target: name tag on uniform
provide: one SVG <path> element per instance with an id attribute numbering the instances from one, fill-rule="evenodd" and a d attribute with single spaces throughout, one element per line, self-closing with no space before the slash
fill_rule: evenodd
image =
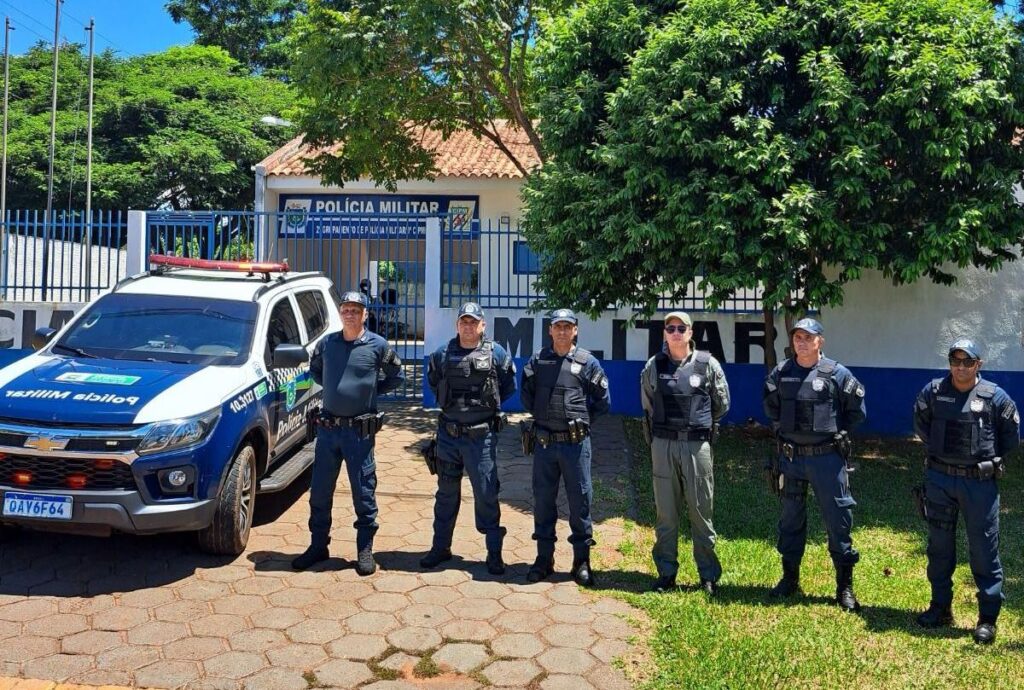
<path id="1" fill-rule="evenodd" d="M 946 396 L 936 396 L 936 400 L 943 402 L 946 402 L 951 403 L 955 402 L 955 398 Z"/>
<path id="2" fill-rule="evenodd" d="M 701 375 L 694 374 L 689 377 L 689 383 L 691 388 L 697 388 L 701 385 L 702 381 Z"/>
<path id="3" fill-rule="evenodd" d="M 820 392 L 824 389 L 825 385 L 825 381 L 820 378 L 815 378 L 812 383 L 812 387 L 815 392 Z"/>

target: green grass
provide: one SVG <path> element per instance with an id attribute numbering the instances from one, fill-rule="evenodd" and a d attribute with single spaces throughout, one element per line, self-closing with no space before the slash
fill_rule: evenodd
<path id="1" fill-rule="evenodd" d="M 925 553 L 926 529 L 911 503 L 910 488 L 923 479 L 921 445 L 905 440 L 857 440 L 851 487 L 858 504 L 854 511 L 854 543 L 862 558 L 855 570 L 855 589 L 864 609 L 860 614 L 846 614 L 832 603 L 836 583 L 814 494 L 808 495 L 809 539 L 802 570 L 803 595 L 778 605 L 765 596 L 780 574 L 779 556 L 774 549 L 779 500 L 768 492 L 761 468 L 770 443 L 763 435 L 737 428 L 727 430 L 715 448 L 715 525 L 719 538 L 717 549 L 724 569 L 719 596 L 713 601 L 695 589 L 697 580 L 685 516 L 680 547 L 680 592 L 664 595 L 643 593 L 653 578 L 652 548 L 654 510 L 648 449 L 632 419 L 626 421 L 626 431 L 635 450 L 631 477 L 637 504 L 631 517 L 625 513 L 625 541 L 617 548 L 623 559 L 602 573 L 602 587 L 614 590 L 649 615 L 653 625 L 649 645 L 653 664 L 645 664 L 643 688 L 839 687 L 874 688 L 1019 687 L 1024 681 L 1024 637 L 1019 590 L 1024 567 L 1021 505 L 1024 471 L 1011 461 L 1009 476 L 1002 481 L 1001 549 L 1008 600 L 1004 605 L 996 644 L 988 649 L 974 645 L 970 633 L 978 614 L 973 581 L 966 559 L 966 540 L 960 527 L 954 603 L 955 628 L 932 632 L 919 629 L 912 618 L 929 603 Z"/>

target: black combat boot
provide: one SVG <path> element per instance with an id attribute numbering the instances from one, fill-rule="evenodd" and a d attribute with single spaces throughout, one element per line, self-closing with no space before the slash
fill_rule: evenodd
<path id="1" fill-rule="evenodd" d="M 441 549 L 434 547 L 420 560 L 421 567 L 428 569 L 432 569 L 442 563 L 451 559 L 453 555 L 450 549 Z"/>
<path id="2" fill-rule="evenodd" d="M 294 570 L 302 571 L 307 569 L 317 563 L 329 559 L 329 552 L 326 546 L 311 546 L 307 550 L 292 561 L 291 565 Z"/>
<path id="3" fill-rule="evenodd" d="M 916 621 L 919 626 L 926 628 L 936 628 L 949 626 L 953 624 L 953 616 L 950 605 L 941 605 L 931 602 L 927 610 L 917 616 Z"/>
<path id="4" fill-rule="evenodd" d="M 376 565 L 372 551 L 372 545 L 367 545 L 358 551 L 356 565 L 355 569 L 360 576 L 367 576 L 373 574 L 376 570 Z"/>
<path id="5" fill-rule="evenodd" d="M 506 568 L 500 550 L 489 551 L 486 558 L 486 566 L 489 573 L 493 575 L 500 575 L 505 573 Z"/>
<path id="6" fill-rule="evenodd" d="M 552 557 L 538 556 L 530 568 L 527 574 L 527 580 L 531 583 L 537 583 L 549 577 L 554 571 L 554 563 Z"/>
<path id="7" fill-rule="evenodd" d="M 985 645 L 992 644 L 996 636 L 996 618 L 989 616 L 980 616 L 973 633 L 973 638 L 975 643 Z"/>
<path id="8" fill-rule="evenodd" d="M 841 608 L 848 612 L 856 612 L 860 610 L 861 606 L 853 591 L 853 565 L 840 565 L 836 567 L 836 601 Z"/>
<path id="9" fill-rule="evenodd" d="M 596 583 L 588 558 L 578 558 L 574 560 L 572 568 L 572 574 L 575 581 L 578 585 L 589 587 L 594 587 Z"/>
<path id="10" fill-rule="evenodd" d="M 798 562 L 782 560 L 783 575 L 779 582 L 770 590 L 769 595 L 772 598 L 780 598 L 787 597 L 800 592 L 799 573 L 800 567 Z"/>

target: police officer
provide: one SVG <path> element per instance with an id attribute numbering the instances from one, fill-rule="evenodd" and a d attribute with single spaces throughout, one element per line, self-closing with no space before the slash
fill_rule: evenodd
<path id="1" fill-rule="evenodd" d="M 593 587 L 594 579 L 590 564 L 590 547 L 594 544 L 591 514 L 591 456 L 590 423 L 609 410 L 608 380 L 597 359 L 590 352 L 574 345 L 578 332 L 577 318 L 570 309 L 558 309 L 552 313 L 549 331 L 553 344 L 534 354 L 524 368 L 521 398 L 524 408 L 533 415 L 535 442 L 532 480 L 534 496 L 535 529 L 533 537 L 537 542 L 537 558 L 527 573 L 529 582 L 539 582 L 554 572 L 557 511 L 556 504 L 559 480 L 563 481 L 569 506 L 570 540 L 574 553 L 572 574 L 577 584 Z"/>
<path id="2" fill-rule="evenodd" d="M 651 590 L 664 593 L 675 587 L 678 568 L 678 544 L 679 524 L 684 498 L 688 511 L 693 549 L 701 586 L 710 595 L 715 595 L 722 568 L 714 549 L 716 537 L 712 522 L 714 485 L 712 443 L 717 422 L 727 413 L 730 405 L 729 388 L 721 365 L 710 353 L 697 350 L 691 346 L 692 320 L 686 312 L 671 312 L 665 317 L 665 348 L 648 361 L 641 375 L 641 398 L 651 445 L 653 485 L 657 513 L 653 557 L 659 576 Z"/>
<path id="3" fill-rule="evenodd" d="M 428 361 L 428 383 L 442 410 L 436 440 L 438 487 L 435 499 L 432 548 L 420 561 L 422 568 L 433 568 L 452 557 L 451 545 L 461 499 L 461 479 L 464 471 L 468 476 L 474 492 L 476 529 L 485 536 L 487 570 L 492 574 L 504 574 L 502 547 L 505 529 L 500 526 L 499 485 L 496 459 L 497 451 L 497 434 L 505 423 L 505 416 L 500 413 L 500 404 L 516 393 L 515 368 L 510 355 L 499 345 L 485 337 L 486 323 L 483 310 L 476 303 L 465 303 L 458 312 L 457 336 L 432 354 Z"/>
<path id="4" fill-rule="evenodd" d="M 948 352 L 949 374 L 926 385 L 917 398 L 914 411 L 915 432 L 927 446 L 928 455 L 923 509 L 929 526 L 927 575 L 931 586 L 931 606 L 916 619 L 921 626 L 931 628 L 952 624 L 953 573 L 956 563 L 956 527 L 959 511 L 963 512 L 970 554 L 970 565 L 978 591 L 979 617 L 973 635 L 975 643 L 989 644 L 994 641 L 1002 600 L 1003 572 L 998 551 L 1000 498 L 996 479 L 1002 474 L 1004 458 L 1019 446 L 1019 415 L 1015 404 L 1004 390 L 980 376 L 981 353 L 974 341 L 964 338 L 954 342 Z"/>
<path id="5" fill-rule="evenodd" d="M 311 544 L 307 550 L 291 562 L 294 569 L 303 570 L 328 558 L 334 493 L 342 462 L 346 465 L 356 516 L 357 572 L 364 577 L 377 570 L 372 553 L 373 538 L 378 528 L 376 520 L 378 511 L 375 495 L 376 484 L 374 440 L 383 418 L 377 411 L 377 396 L 394 389 L 404 382 L 403 364 L 395 351 L 383 337 L 366 330 L 367 304 L 365 294 L 349 290 L 342 295 L 340 309 L 342 331 L 329 334 L 318 343 L 309 362 L 312 379 L 323 388 L 323 408 L 316 420 L 316 443 L 310 494 L 310 519 Z"/>
<path id="6" fill-rule="evenodd" d="M 763 408 L 772 423 L 779 445 L 782 480 L 782 509 L 779 523 L 777 548 L 782 557 L 783 576 L 769 594 L 773 597 L 787 596 L 799 591 L 799 569 L 806 542 L 806 498 L 808 482 L 812 485 L 827 530 L 829 551 L 836 570 L 836 601 L 843 610 L 856 611 L 861 607 L 853 592 L 853 568 L 860 558 L 851 540 L 853 498 L 850 493 L 847 467 L 848 441 L 845 432 L 850 432 L 866 418 L 865 389 L 844 366 L 822 355 L 823 326 L 815 319 L 803 318 L 789 330 L 795 356 L 778 365 L 766 378 L 763 393 Z"/>

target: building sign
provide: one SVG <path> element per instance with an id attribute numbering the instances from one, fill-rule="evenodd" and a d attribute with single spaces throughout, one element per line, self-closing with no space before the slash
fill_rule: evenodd
<path id="1" fill-rule="evenodd" d="M 278 234 L 283 237 L 320 238 L 424 238 L 426 217 L 441 217 L 442 231 L 449 231 L 463 238 L 477 237 L 479 231 L 479 210 L 479 196 L 465 196 L 389 194 L 327 194 L 305 195 L 282 194 L 279 201 L 282 220 Z"/>

